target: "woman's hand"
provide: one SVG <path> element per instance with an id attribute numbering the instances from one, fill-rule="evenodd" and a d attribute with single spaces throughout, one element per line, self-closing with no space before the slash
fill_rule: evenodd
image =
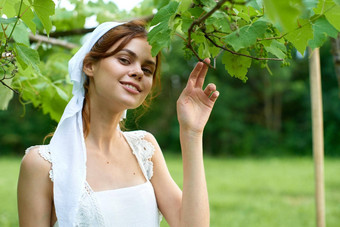
<path id="1" fill-rule="evenodd" d="M 215 102 L 220 93 L 216 89 L 216 84 L 208 84 L 204 90 L 202 89 L 207 71 L 208 71 L 208 66 L 202 62 L 199 62 L 195 67 L 191 73 L 186 86 L 182 92 L 177 102 L 177 111 L 178 119 L 181 129 L 188 130 L 194 133 L 202 133 L 207 122 Z M 210 63 L 210 60 L 208 58 L 204 60 L 206 63 Z"/>

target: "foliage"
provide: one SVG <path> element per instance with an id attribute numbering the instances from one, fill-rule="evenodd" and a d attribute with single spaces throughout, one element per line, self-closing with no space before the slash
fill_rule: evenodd
<path id="1" fill-rule="evenodd" d="M 221 94 L 205 132 L 205 151 L 212 154 L 245 155 L 264 155 L 296 150 L 298 154 L 309 154 L 311 141 L 310 127 L 307 59 L 296 58 L 294 48 L 303 53 L 307 44 L 313 48 L 326 44 L 329 36 L 334 37 L 338 34 L 339 26 L 338 13 L 339 1 L 325 0 L 310 0 L 268 1 L 264 0 L 236 1 L 175 1 L 145 0 L 129 13 L 120 10 L 112 3 L 101 0 L 91 1 L 87 4 L 82 1 L 70 0 L 71 8 L 65 9 L 56 0 L 56 9 L 52 4 L 52 0 L 45 1 L 21 0 L 8 1 L 0 0 L 2 18 L 0 32 L 2 53 L 0 79 L 7 87 L 0 84 L 0 109 L 6 109 L 10 101 L 14 99 L 11 111 L 23 112 L 17 106 L 18 100 L 27 107 L 27 117 L 37 129 L 34 133 L 40 139 L 30 143 L 41 143 L 44 134 L 54 130 L 50 121 L 47 126 L 41 125 L 30 104 L 48 114 L 54 121 L 58 121 L 66 104 L 71 96 L 71 83 L 68 77 L 67 62 L 82 43 L 84 34 L 90 30 L 86 23 L 91 17 L 94 24 L 110 20 L 127 20 L 152 14 L 157 7 L 158 11 L 151 23 L 154 26 L 149 34 L 149 40 L 152 44 L 154 53 L 162 49 L 164 56 L 162 79 L 163 91 L 152 107 L 152 112 L 147 113 L 140 125 L 158 135 L 158 139 L 162 147 L 179 151 L 178 130 L 175 108 L 175 102 L 197 58 L 211 57 L 214 70 L 210 70 L 207 82 L 215 82 Z M 340 120 L 337 92 L 332 61 L 329 54 L 329 49 L 324 48 L 322 58 L 326 155 L 340 155 L 336 134 Z M 28 126 L 18 119 L 19 123 L 7 122 L 6 119 L 20 117 L 10 112 L 1 112 L 3 133 L 27 135 L 31 133 Z M 0 142 L 8 151 L 21 152 L 28 143 L 29 136 L 20 137 L 23 142 L 14 146 L 12 137 L 2 134 Z M 132 111 L 128 113 L 128 129 L 137 129 Z M 31 39 L 34 34 L 49 35 L 49 42 Z M 62 41 L 73 46 L 51 44 L 53 40 Z M 232 76 L 241 79 L 237 80 L 225 76 L 226 71 Z M 284 62 L 257 59 L 279 59 Z M 291 67 L 282 68 L 279 66 L 291 64 Z M 11 88 L 19 93 L 14 97 Z M 246 87 L 241 81 L 248 81 Z M 275 149 L 279 145 L 282 151 Z M 43 135 L 37 134 L 40 129 Z"/>
<path id="2" fill-rule="evenodd" d="M 159 50 L 170 45 L 169 41 L 166 37 L 177 35 L 181 37 L 186 44 L 185 48 L 190 49 L 199 61 L 207 57 L 216 59 L 224 51 L 222 62 L 230 75 L 246 81 L 248 68 L 250 67 L 252 59 L 260 60 L 263 67 L 268 67 L 268 60 L 279 60 L 285 66 L 291 57 L 290 50 L 294 47 L 303 55 L 308 44 L 313 48 L 320 47 L 328 36 L 335 38 L 340 30 L 339 24 L 340 18 L 340 6 L 338 1 L 328 0 L 280 0 L 276 1 L 266 0 L 223 0 L 217 1 L 211 0 L 205 1 L 196 0 L 190 5 L 191 1 L 170 1 L 169 4 L 160 9 L 153 19 L 150 25 L 155 25 L 149 36 L 149 41 L 153 47 L 152 53 L 155 55 Z"/>
<path id="3" fill-rule="evenodd" d="M 182 38 L 185 44 L 184 48 L 186 57 L 194 55 L 200 60 L 207 57 L 214 58 L 214 64 L 210 66 L 216 69 L 216 60 L 218 56 L 222 56 L 221 63 L 229 74 L 244 81 L 248 78 L 247 73 L 254 60 L 260 61 L 262 66 L 268 68 L 268 60 L 282 60 L 282 65 L 288 65 L 291 57 L 291 49 L 295 47 L 302 55 L 307 45 L 315 48 L 323 45 L 328 36 L 335 37 L 340 29 L 340 8 L 339 1 L 327 0 L 291 0 L 287 1 L 253 0 L 221 0 L 217 2 L 213 0 L 202 1 L 178 0 L 165 1 L 153 0 L 145 0 L 129 14 L 124 11 L 119 11 L 118 7 L 113 3 L 100 0 L 95 2 L 91 1 L 86 5 L 83 1 L 69 0 L 73 10 L 60 7 L 61 1 L 57 2 L 57 8 L 52 0 L 0 0 L 2 29 L 0 29 L 1 49 L 1 63 L 0 82 L 5 86 L 0 86 L 0 108 L 5 110 L 13 96 L 13 92 L 18 92 L 20 99 L 42 109 L 44 113 L 48 113 L 52 119 L 58 121 L 65 106 L 71 95 L 70 82 L 67 77 L 67 69 L 61 67 L 63 71 L 58 70 L 62 77 L 56 77 L 47 65 L 52 65 L 56 68 L 67 61 L 75 50 L 61 49 L 50 44 L 30 43 L 30 33 L 35 34 L 51 35 L 51 39 L 56 38 L 77 44 L 81 43 L 81 36 L 67 33 L 84 27 L 86 20 L 94 17 L 98 23 L 110 20 L 126 20 L 151 14 L 156 7 L 158 11 L 151 22 L 152 29 L 149 34 L 149 41 L 153 47 L 152 51 L 154 55 L 162 49 L 171 45 L 171 37 L 178 36 Z M 52 63 L 47 60 L 58 52 L 64 52 Z"/>

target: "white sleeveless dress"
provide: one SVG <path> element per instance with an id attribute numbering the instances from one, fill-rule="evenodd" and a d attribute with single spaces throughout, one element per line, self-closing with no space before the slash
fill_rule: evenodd
<path id="1" fill-rule="evenodd" d="M 130 132 L 122 132 L 137 159 L 141 169 L 147 181 L 142 184 L 124 188 L 94 192 L 91 188 L 89 184 L 85 182 L 79 206 L 79 210 L 77 212 L 75 226 L 80 227 L 109 227 L 113 226 L 122 227 L 128 227 L 132 226 L 137 227 L 148 227 L 159 226 L 162 216 L 158 209 L 153 187 L 150 181 L 153 174 L 153 165 L 151 158 L 154 153 L 155 149 L 151 143 L 144 139 L 146 131 L 134 131 Z M 39 148 L 39 154 L 47 161 L 51 162 L 51 154 L 48 145 L 41 145 Z M 53 182 L 53 166 L 49 172 L 49 176 Z M 53 227 L 59 227 L 58 220 Z M 26 152 L 29 152 L 31 148 L 28 148 Z"/>

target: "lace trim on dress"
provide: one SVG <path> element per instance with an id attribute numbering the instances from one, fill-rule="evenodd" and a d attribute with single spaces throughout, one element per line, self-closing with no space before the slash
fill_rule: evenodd
<path id="1" fill-rule="evenodd" d="M 52 163 L 51 154 L 48 148 L 48 145 L 35 145 L 37 146 L 32 146 L 27 149 L 26 148 L 25 154 L 26 154 L 31 150 L 35 148 L 39 149 L 38 150 L 39 155 L 44 159 L 49 162 L 52 166 L 51 165 L 51 170 L 49 172 L 49 177 L 53 183 L 54 180 L 53 175 L 53 167 Z"/>
<path id="2" fill-rule="evenodd" d="M 145 170 L 147 178 L 150 180 L 152 178 L 153 174 L 153 163 L 151 159 L 155 151 L 155 148 L 152 143 L 146 140 L 145 139 L 146 131 L 132 131 L 130 132 L 124 132 L 125 136 L 129 137 L 128 141 L 131 147 L 132 147 L 133 153 L 136 157 L 140 159 Z"/>
<path id="3" fill-rule="evenodd" d="M 83 227 L 88 226 L 92 226 L 94 225 L 99 227 L 101 226 L 105 226 L 104 218 L 98 206 L 98 202 L 96 198 L 93 194 L 93 192 L 87 182 L 85 180 L 84 190 L 81 197 L 81 204 L 77 213 L 76 224 L 75 226 L 79 226 Z"/>

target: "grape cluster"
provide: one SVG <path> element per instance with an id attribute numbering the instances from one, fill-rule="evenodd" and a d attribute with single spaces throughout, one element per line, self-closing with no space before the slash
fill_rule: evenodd
<path id="1" fill-rule="evenodd" d="M 5 85 L 6 84 L 6 80 L 10 80 L 11 79 L 15 76 L 18 71 L 18 67 L 16 64 L 16 59 L 14 54 L 13 51 L 4 50 L 6 51 L 2 52 L 0 62 L 0 82 Z"/>

